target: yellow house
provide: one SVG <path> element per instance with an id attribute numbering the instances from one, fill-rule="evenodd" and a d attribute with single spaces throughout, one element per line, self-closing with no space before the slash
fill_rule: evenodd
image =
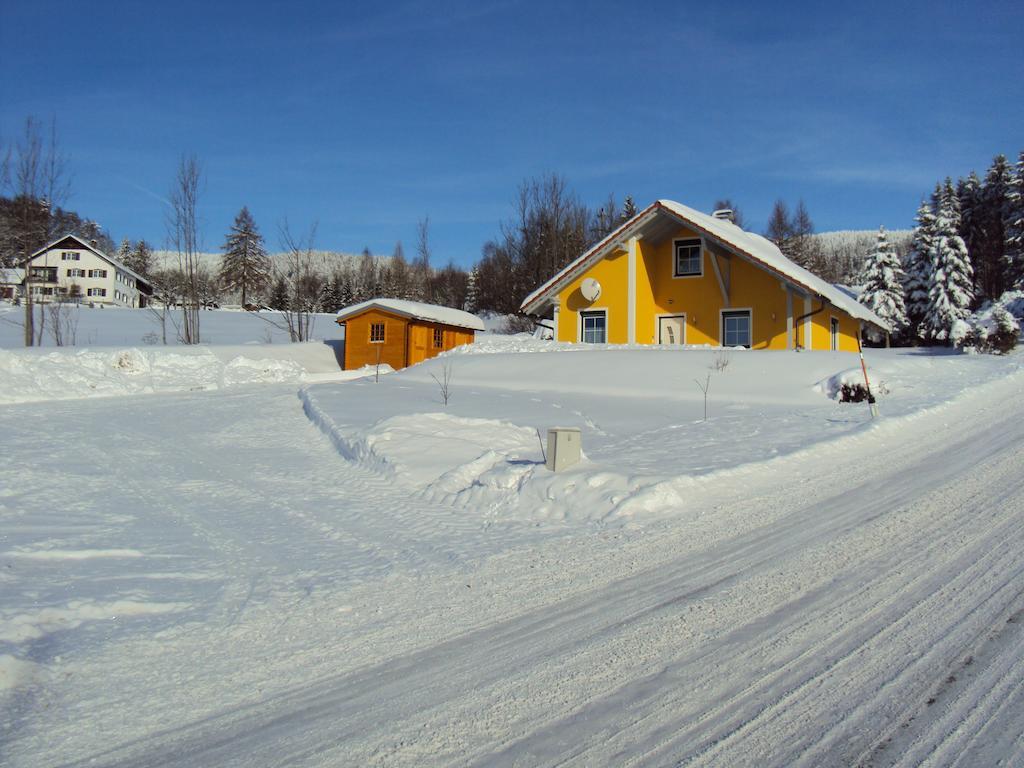
<path id="1" fill-rule="evenodd" d="M 734 224 L 729 210 L 707 215 L 671 200 L 658 200 L 610 234 L 527 297 L 520 309 L 529 315 L 542 315 L 553 309 L 556 340 L 591 343 L 682 344 L 746 347 L 756 349 L 796 349 L 857 351 L 857 341 L 865 325 L 888 331 L 888 324 L 844 292 L 786 258 L 773 243 Z"/>

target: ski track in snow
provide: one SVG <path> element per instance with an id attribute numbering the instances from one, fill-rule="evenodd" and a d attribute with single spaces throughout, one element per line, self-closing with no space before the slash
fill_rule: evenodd
<path id="1" fill-rule="evenodd" d="M 826 448 L 821 459 L 702 495 L 701 514 L 655 522 L 640 530 L 566 536 L 564 529 L 482 519 L 455 507 L 410 495 L 385 475 L 342 459 L 305 416 L 291 388 L 0 408 L 4 431 L 19 447 L 20 466 L 0 469 L 3 588 L 15 583 L 32 603 L 59 606 L 82 622 L 61 632 L 41 621 L 28 658 L 49 685 L 17 689 L 0 724 L 0 763 L 14 765 L 166 766 L 219 765 L 981 765 L 1024 762 L 1024 478 L 1022 377 L 1017 375 L 904 424 L 898 435 L 865 436 Z M 121 599 L 154 609 L 101 622 L 80 607 L 113 605 Z M 146 429 L 114 439 L 94 425 L 114 411 Z M 32 626 L 32 610 L 3 601 L 0 622 Z M 61 439 L 37 426 L 43 417 L 61 425 Z M 73 570 L 85 560 L 90 570 L 80 581 Z M 61 466 L 62 483 L 45 482 Z"/>

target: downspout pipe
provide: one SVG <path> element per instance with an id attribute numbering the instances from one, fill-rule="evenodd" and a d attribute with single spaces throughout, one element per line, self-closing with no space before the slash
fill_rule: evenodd
<path id="1" fill-rule="evenodd" d="M 798 339 L 799 337 L 799 328 L 801 323 L 808 318 L 809 318 L 824 311 L 829 304 L 829 302 L 823 298 L 821 300 L 821 305 L 817 309 L 799 316 L 794 321 L 794 333 Z M 797 347 L 800 348 L 800 344 L 796 344 Z"/>

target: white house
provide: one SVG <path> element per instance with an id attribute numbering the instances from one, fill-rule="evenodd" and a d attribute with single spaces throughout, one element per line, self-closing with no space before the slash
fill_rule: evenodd
<path id="1" fill-rule="evenodd" d="M 30 287 L 35 301 L 45 302 L 59 299 L 125 307 L 145 307 L 153 291 L 151 284 L 143 277 L 100 250 L 94 245 L 74 235 L 66 235 L 37 251 L 26 261 L 26 288 Z"/>

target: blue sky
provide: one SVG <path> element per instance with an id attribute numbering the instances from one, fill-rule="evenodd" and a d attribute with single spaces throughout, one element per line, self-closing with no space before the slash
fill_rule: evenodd
<path id="1" fill-rule="evenodd" d="M 203 163 L 206 181 L 201 206 L 206 250 L 216 250 L 239 207 L 248 204 L 273 248 L 284 216 L 298 230 L 317 220 L 320 248 L 389 253 L 398 239 L 412 252 L 418 219 L 430 216 L 434 260 L 470 264 L 508 216 L 516 188 L 526 178 L 557 171 L 588 205 L 631 193 L 640 206 L 664 196 L 706 211 L 724 195 L 738 202 L 751 228 L 761 230 L 775 198 L 804 199 L 818 230 L 909 226 L 920 199 L 941 177 L 985 170 L 994 154 L 1024 150 L 1024 3 L 655 3 L 399 2 L 393 4 L 249 2 L 244 11 L 217 2 L 99 3 L 4 0 L 0 7 L 0 48 L 5 76 L 0 83 L 0 141 L 10 142 L 27 116 L 55 117 L 75 174 L 70 207 L 100 222 L 114 234 L 164 243 L 163 206 L 180 154 L 194 151 Z"/>

